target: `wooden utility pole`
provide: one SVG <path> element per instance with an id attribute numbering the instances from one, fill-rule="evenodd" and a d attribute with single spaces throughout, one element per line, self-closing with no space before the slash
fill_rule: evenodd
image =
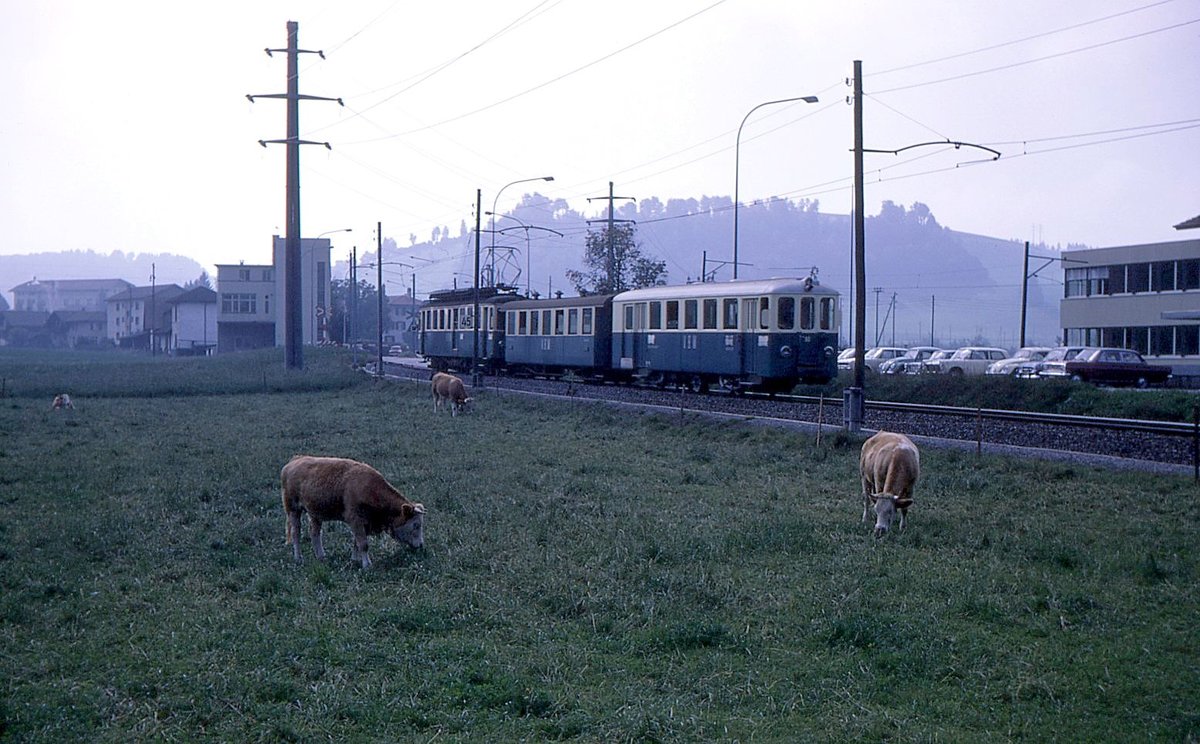
<path id="1" fill-rule="evenodd" d="M 307 141 L 299 139 L 299 100 L 335 101 L 344 106 L 342 99 L 303 95 L 298 93 L 298 54 L 314 53 L 325 59 L 321 50 L 302 50 L 298 48 L 298 22 L 287 21 L 288 40 L 287 47 L 283 49 L 265 49 L 269 57 L 275 52 L 285 52 L 287 56 L 287 94 L 246 95 L 251 102 L 258 98 L 279 98 L 287 100 L 287 137 L 280 140 L 258 140 L 263 147 L 272 144 L 286 144 L 286 197 L 285 201 L 286 223 L 285 248 L 285 366 L 294 369 L 303 369 L 303 318 L 299 181 L 299 145 L 304 144 L 321 144 L 331 150 L 329 143 Z"/>
<path id="2" fill-rule="evenodd" d="M 852 386 L 844 391 L 844 424 L 847 431 L 856 432 L 862 428 L 864 405 L 865 326 L 866 300 L 864 187 L 863 180 L 862 62 L 855 59 L 853 86 L 854 152 L 854 280 L 854 339 L 855 346 L 853 379 Z"/>
<path id="3" fill-rule="evenodd" d="M 383 264 L 382 257 L 382 229 L 381 222 L 377 222 L 377 291 L 378 313 L 377 346 L 377 362 L 376 377 L 383 378 L 383 338 L 384 316 L 384 291 L 382 269 Z"/>
<path id="4" fill-rule="evenodd" d="M 1022 290 L 1019 343 L 1017 348 L 1023 348 L 1026 344 L 1026 322 L 1027 294 L 1028 290 L 1030 247 L 1029 241 L 1025 241 L 1024 246 L 1024 260 Z"/>

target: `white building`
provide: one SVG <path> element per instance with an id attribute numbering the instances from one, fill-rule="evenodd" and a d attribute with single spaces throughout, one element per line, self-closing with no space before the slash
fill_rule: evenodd
<path id="1" fill-rule="evenodd" d="M 330 240 L 326 238 L 301 239 L 301 270 L 302 342 L 308 346 L 329 342 L 327 323 L 331 306 L 330 267 Z M 275 344 L 281 346 L 285 345 L 286 324 L 285 319 L 286 275 L 285 264 L 286 238 L 276 235 L 273 239 L 273 261 L 276 268 L 276 295 L 278 302 L 275 332 Z"/>
<path id="2" fill-rule="evenodd" d="M 163 352 L 171 347 L 171 302 L 184 291 L 175 284 L 151 286 L 133 287 L 109 296 L 106 301 L 107 315 L 106 331 L 109 339 L 117 346 L 125 348 L 138 348 Z"/>
<path id="3" fill-rule="evenodd" d="M 218 264 L 217 269 L 217 286 L 220 304 L 217 313 L 217 350 L 222 353 L 275 346 L 276 306 L 276 269 L 272 265 Z"/>
<path id="4" fill-rule="evenodd" d="M 210 355 L 215 351 L 217 339 L 218 296 L 215 291 L 203 286 L 198 286 L 186 291 L 173 300 L 170 349 L 171 353 L 177 355 Z"/>

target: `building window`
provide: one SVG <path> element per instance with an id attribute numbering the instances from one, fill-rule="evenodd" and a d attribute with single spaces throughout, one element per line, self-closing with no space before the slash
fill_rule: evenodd
<path id="1" fill-rule="evenodd" d="M 250 269 L 238 269 L 238 277 L 240 281 L 250 281 Z"/>
<path id="2" fill-rule="evenodd" d="M 222 312 L 229 314 L 257 314 L 257 298 L 255 294 L 251 293 L 222 293 Z"/>
<path id="3" fill-rule="evenodd" d="M 1111 327 L 1109 328 L 1103 328 L 1101 334 L 1101 346 L 1125 348 L 1125 327 Z"/>
<path id="4" fill-rule="evenodd" d="M 1200 326 L 1190 325 L 1188 326 L 1176 326 L 1176 353 L 1181 356 L 1194 356 L 1200 353 Z"/>
<path id="5" fill-rule="evenodd" d="M 1128 328 L 1127 339 L 1127 348 L 1131 349 L 1145 355 L 1149 353 L 1149 327 L 1132 327 Z M 1088 342 L 1093 346 L 1096 342 Z"/>
<path id="6" fill-rule="evenodd" d="M 1172 291 L 1176 289 L 1175 272 L 1175 261 L 1164 261 L 1151 263 L 1152 275 L 1152 285 L 1151 289 L 1154 291 Z"/>
<path id="7" fill-rule="evenodd" d="M 1155 326 L 1150 329 L 1150 354 L 1154 356 L 1166 356 L 1175 354 L 1174 339 L 1174 326 Z"/>
<path id="8" fill-rule="evenodd" d="M 1146 263 L 1139 263 L 1127 265 L 1127 282 L 1126 291 L 1130 293 L 1145 292 L 1150 290 L 1150 264 Z"/>
<path id="9" fill-rule="evenodd" d="M 1108 286 L 1108 294 L 1122 294 L 1127 292 L 1126 285 L 1126 265 L 1114 265 L 1108 267 L 1108 275 L 1109 279 Z"/>

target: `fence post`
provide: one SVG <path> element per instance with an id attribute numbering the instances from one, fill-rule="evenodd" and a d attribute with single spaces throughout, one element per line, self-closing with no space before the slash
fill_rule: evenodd
<path id="1" fill-rule="evenodd" d="M 821 443 L 822 433 L 824 398 L 823 392 L 819 396 L 818 417 L 816 439 L 816 445 L 819 449 Z"/>
<path id="2" fill-rule="evenodd" d="M 981 455 L 982 449 L 982 408 L 977 406 L 976 434 L 977 442 L 977 455 Z"/>
<path id="3" fill-rule="evenodd" d="M 1200 483 L 1200 406 L 1193 406 L 1193 427 L 1192 448 L 1194 475 L 1194 481 Z"/>

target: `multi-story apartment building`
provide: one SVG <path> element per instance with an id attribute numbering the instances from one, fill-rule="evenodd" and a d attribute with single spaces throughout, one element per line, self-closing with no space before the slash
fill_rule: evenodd
<path id="1" fill-rule="evenodd" d="M 399 296 L 388 296 L 386 300 L 388 311 L 388 317 L 384 329 L 384 344 L 388 346 L 393 345 L 401 345 L 411 350 L 417 347 L 417 332 L 414 327 L 414 323 L 419 317 L 419 312 L 422 304 L 415 299 L 410 290 L 406 290 L 406 294 Z"/>
<path id="2" fill-rule="evenodd" d="M 275 346 L 275 333 L 277 302 L 276 268 L 272 265 L 219 265 L 217 267 L 217 290 L 219 297 L 217 316 L 217 349 L 220 353 Z"/>
<path id="3" fill-rule="evenodd" d="M 184 292 L 181 287 L 173 284 L 151 286 L 131 287 L 107 298 L 107 336 L 117 347 L 136 348 L 164 352 L 171 348 L 172 326 L 172 301 Z"/>
<path id="4" fill-rule="evenodd" d="M 1200 365 L 1200 240 L 1181 241 L 1062 252 L 1065 277 L 1065 294 L 1060 306 L 1060 320 L 1066 344 L 1121 347 L 1135 350 L 1147 357 L 1148 361 L 1162 361 L 1178 368 Z"/>
<path id="5" fill-rule="evenodd" d="M 108 298 L 133 287 L 132 283 L 122 279 L 92 279 L 40 280 L 34 279 L 12 288 L 14 299 L 14 309 L 45 312 L 70 311 L 104 312 Z"/>

